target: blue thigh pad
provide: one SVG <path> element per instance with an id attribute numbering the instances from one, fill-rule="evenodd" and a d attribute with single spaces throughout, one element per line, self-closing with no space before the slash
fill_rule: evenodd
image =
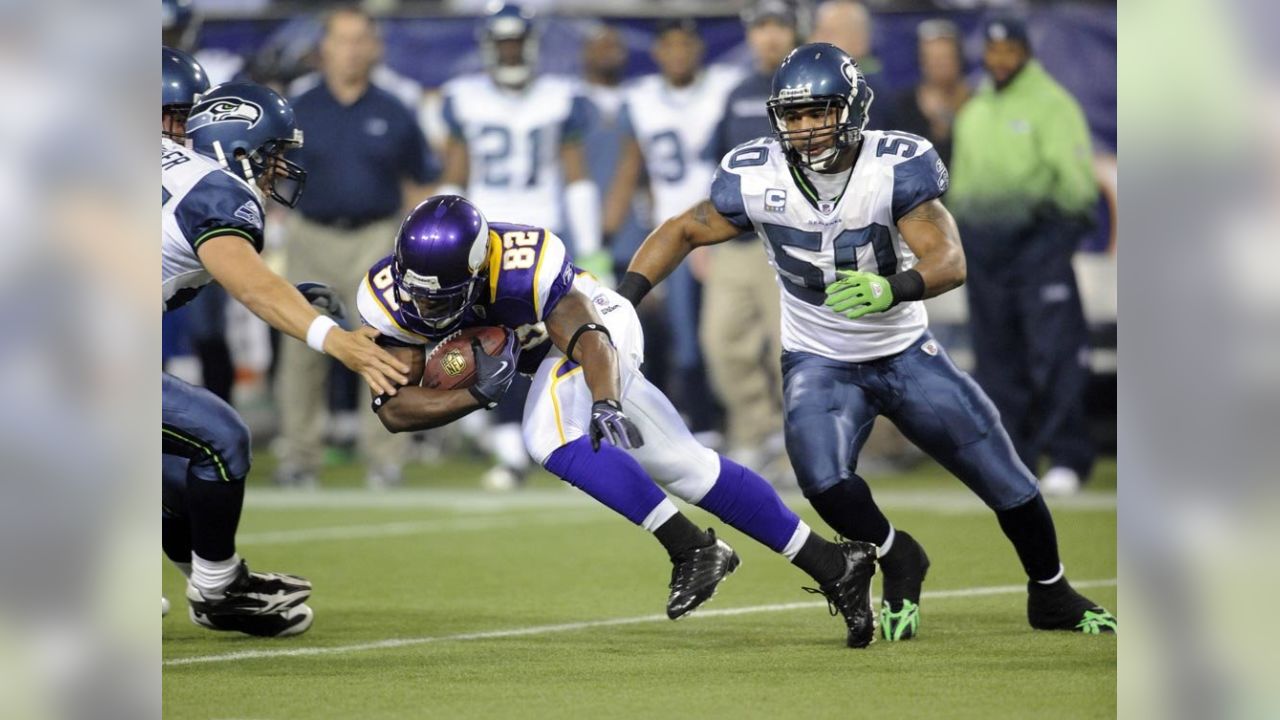
<path id="1" fill-rule="evenodd" d="M 199 479 L 217 482 L 243 482 L 251 466 L 251 442 L 248 428 L 232 407 L 208 390 L 191 384 L 168 374 L 164 374 L 162 392 L 163 454 L 183 457 L 190 461 L 189 474 Z"/>
<path id="2" fill-rule="evenodd" d="M 880 408 L 869 392 L 858 384 L 859 370 L 851 364 L 801 352 L 787 352 L 782 357 L 786 448 L 803 494 L 808 497 L 821 493 L 852 474 L 856 467 L 857 455 L 870 432 Z"/>

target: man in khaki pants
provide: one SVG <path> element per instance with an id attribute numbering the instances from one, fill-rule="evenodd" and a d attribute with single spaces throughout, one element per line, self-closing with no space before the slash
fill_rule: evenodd
<path id="1" fill-rule="evenodd" d="M 319 281 L 341 292 L 350 314 L 355 315 L 357 289 L 367 268 L 391 251 L 403 212 L 427 196 L 425 185 L 432 179 L 433 165 L 428 146 L 413 112 L 394 96 L 371 83 L 370 76 L 382 53 L 375 21 L 359 10 L 344 7 L 327 16 L 320 52 L 322 81 L 292 101 L 307 144 L 294 158 L 308 171 L 307 189 L 287 223 L 286 275 L 292 282 Z M 283 448 L 277 482 L 287 485 L 312 485 L 323 460 L 329 360 L 295 343 L 284 343 L 277 374 L 277 396 L 281 412 Z M 370 487 L 398 484 L 408 437 L 389 434 L 372 412 L 362 412 L 361 450 Z"/>
<path id="2" fill-rule="evenodd" d="M 772 471 L 771 460 L 783 458 L 781 379 L 780 300 L 774 272 L 768 262 L 762 242 L 751 232 L 710 249 L 706 260 L 690 259 L 704 283 L 700 337 L 711 381 L 726 410 L 728 456 L 758 470 L 777 483 L 782 473 Z M 793 6 L 780 0 L 761 0 L 742 15 L 755 63 L 754 71 L 730 93 L 722 117 L 707 148 L 708 159 L 717 164 L 734 146 L 772 133 L 764 108 L 774 71 L 799 40 L 798 19 Z M 789 468 L 783 459 L 781 469 Z"/>

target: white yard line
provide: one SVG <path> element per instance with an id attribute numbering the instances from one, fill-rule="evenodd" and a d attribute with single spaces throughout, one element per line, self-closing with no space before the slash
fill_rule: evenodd
<path id="1" fill-rule="evenodd" d="M 246 505 L 254 509 L 285 510 L 338 509 L 374 509 L 397 510 L 431 509 L 470 513 L 497 513 L 515 510 L 588 507 L 596 505 L 593 500 L 581 493 L 565 488 L 536 488 L 509 494 L 496 494 L 475 490 L 416 488 L 374 492 L 361 489 L 325 489 L 310 491 L 252 488 L 247 491 Z M 882 507 L 962 513 L 989 511 L 968 489 L 958 487 L 921 490 L 876 489 L 875 498 Z M 1089 491 L 1074 496 L 1048 499 L 1051 508 L 1067 510 L 1115 510 L 1116 494 L 1110 491 Z M 795 507 L 806 507 L 807 503 L 797 491 L 782 492 L 783 500 Z"/>
<path id="2" fill-rule="evenodd" d="M 629 617 L 447 635 L 404 638 L 392 638 L 365 643 L 336 646 L 257 650 L 169 659 L 162 664 L 167 667 L 268 658 L 284 658 L 342 654 L 393 649 L 445 642 L 459 642 L 543 635 L 598 628 L 650 623 L 670 622 L 665 615 L 655 615 Z M 692 618 L 723 617 L 824 607 L 824 603 L 808 601 L 698 611 Z M 1019 593 L 1026 591 L 1026 585 L 1003 585 L 923 592 L 922 599 L 936 600 Z M 1073 586 L 1080 589 L 1116 586 L 1117 578 L 1073 582 Z"/>

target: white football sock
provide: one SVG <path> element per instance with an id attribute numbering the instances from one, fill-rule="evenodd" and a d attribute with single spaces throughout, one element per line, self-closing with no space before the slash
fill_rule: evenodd
<path id="1" fill-rule="evenodd" d="M 811 529 L 804 521 L 799 521 L 795 530 L 791 538 L 781 552 L 788 560 L 793 562 L 811 534 Z"/>
<path id="2" fill-rule="evenodd" d="M 878 548 L 877 558 L 884 557 L 891 549 L 896 537 L 896 531 L 891 525 L 889 532 L 884 542 Z"/>
<path id="3" fill-rule="evenodd" d="M 212 561 L 206 560 L 193 553 L 192 558 L 192 574 L 190 578 L 191 584 L 207 597 L 218 598 L 222 596 L 225 589 L 236 577 L 240 562 L 240 558 L 237 553 L 222 561 Z"/>
<path id="4" fill-rule="evenodd" d="M 1061 563 L 1060 563 L 1058 572 L 1052 578 L 1045 580 L 1036 580 L 1037 583 L 1044 585 L 1052 585 L 1065 576 L 1065 566 Z"/>

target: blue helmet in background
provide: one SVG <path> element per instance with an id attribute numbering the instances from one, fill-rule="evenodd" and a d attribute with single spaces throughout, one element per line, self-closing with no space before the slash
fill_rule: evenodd
<path id="1" fill-rule="evenodd" d="M 770 122 L 785 151 L 789 163 L 821 172 L 832 166 L 846 149 L 855 147 L 860 143 L 874 95 L 853 58 L 836 46 L 825 43 L 811 43 L 796 48 L 783 61 L 773 76 L 771 94 L 767 104 Z M 788 126 L 786 115 L 797 110 L 822 109 L 835 110 L 835 124 L 805 130 Z M 816 152 L 809 150 L 811 143 L 820 143 L 828 137 L 835 138 L 831 145 Z"/>
<path id="2" fill-rule="evenodd" d="M 180 50 L 165 46 L 162 49 L 162 114 L 172 116 L 177 122 L 185 122 L 192 107 L 210 88 L 210 82 L 202 66 L 191 56 Z M 181 139 L 181 133 L 165 132 L 164 134 L 177 139 Z"/>
<path id="3" fill-rule="evenodd" d="M 215 159 L 232 173 L 259 187 L 278 202 L 290 207 L 295 206 L 305 184 L 306 171 L 283 155 L 290 150 L 302 147 L 303 135 L 297 124 L 293 109 L 285 99 L 269 88 L 251 82 L 224 83 L 205 94 L 192 109 L 186 125 L 187 137 L 196 151 Z"/>
<path id="4" fill-rule="evenodd" d="M 466 310 L 478 301 L 484 288 L 489 245 L 489 226 L 484 216 L 474 204 L 455 194 L 431 197 L 416 207 L 403 222 L 397 234 L 391 268 L 402 311 L 410 318 L 438 331 L 448 331 L 459 322 Z"/>
<path id="5" fill-rule="evenodd" d="M 497 84 L 509 87 L 522 87 L 532 78 L 538 60 L 538 39 L 532 14 L 515 4 L 496 2 L 490 6 L 490 10 L 481 27 L 478 38 L 484 65 Z M 519 42 L 518 51 L 506 51 L 501 44 L 507 41 Z"/>

